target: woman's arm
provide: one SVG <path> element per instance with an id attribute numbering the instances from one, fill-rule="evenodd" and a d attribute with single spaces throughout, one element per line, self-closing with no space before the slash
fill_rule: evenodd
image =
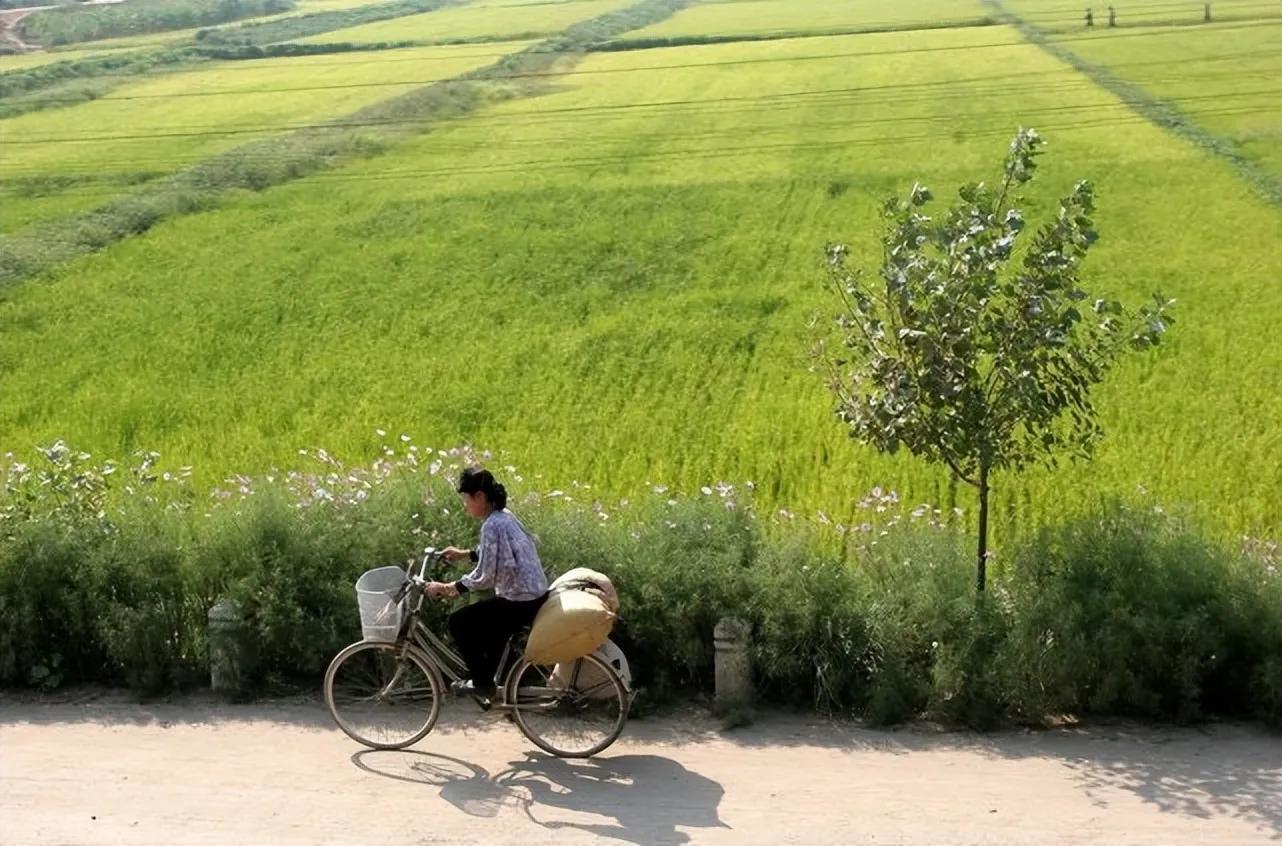
<path id="1" fill-rule="evenodd" d="M 453 584 L 459 593 L 480 589 L 488 589 L 494 586 L 499 556 L 498 552 L 499 534 L 492 529 L 488 523 L 481 526 L 479 549 L 472 551 L 477 563 L 472 571 Z"/>

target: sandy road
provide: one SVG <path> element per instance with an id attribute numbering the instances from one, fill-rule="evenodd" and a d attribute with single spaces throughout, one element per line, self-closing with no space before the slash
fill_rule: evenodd
<path id="1" fill-rule="evenodd" d="M 513 726 L 453 703 L 436 732 L 408 753 L 362 751 L 333 728 L 320 704 L 311 701 L 235 706 L 203 702 L 142 706 L 98 694 L 81 703 L 37 704 L 0 698 L 0 845 L 65 844 L 425 844 L 429 843 L 570 844 L 618 841 L 634 843 L 795 844 L 1262 844 L 1282 842 L 1282 739 L 1242 725 L 1196 730 L 1118 726 L 977 736 L 912 729 L 881 731 L 792 716 L 769 716 L 749 728 L 723 734 L 700 716 L 635 720 L 622 740 L 599 760 L 576 764 L 535 755 Z"/>

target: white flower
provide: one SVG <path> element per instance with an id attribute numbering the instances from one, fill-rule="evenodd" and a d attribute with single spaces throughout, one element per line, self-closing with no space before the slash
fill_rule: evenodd
<path id="1" fill-rule="evenodd" d="M 412 439 L 408 434 L 401 434 L 400 439 L 402 442 L 407 443 Z"/>
<path id="2" fill-rule="evenodd" d="M 705 495 L 712 495 L 712 488 L 707 486 L 703 486 L 700 491 Z"/>
<path id="3" fill-rule="evenodd" d="M 381 437 L 385 437 L 387 433 L 384 429 L 378 428 L 380 429 L 375 429 L 376 434 Z"/>

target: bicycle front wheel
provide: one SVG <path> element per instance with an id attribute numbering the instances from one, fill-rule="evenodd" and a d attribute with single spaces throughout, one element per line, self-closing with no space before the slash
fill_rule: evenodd
<path id="1" fill-rule="evenodd" d="M 401 749 L 416 743 L 430 732 L 439 716 L 443 691 L 439 674 L 427 659 L 412 648 L 401 655 L 402 648 L 393 643 L 373 642 L 358 642 L 342 650 L 331 662 L 324 680 L 325 700 L 338 726 L 352 739 L 373 749 Z"/>
<path id="2" fill-rule="evenodd" d="M 543 750 L 558 757 L 583 758 L 598 754 L 612 744 L 622 732 L 630 704 L 630 695 L 619 676 L 609 664 L 595 655 L 589 655 L 576 661 L 551 667 L 522 660 L 512 669 L 507 682 L 507 701 L 511 704 L 516 723 L 525 736 Z"/>

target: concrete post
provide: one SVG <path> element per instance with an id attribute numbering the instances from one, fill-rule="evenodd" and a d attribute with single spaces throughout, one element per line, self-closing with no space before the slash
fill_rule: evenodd
<path id="1" fill-rule="evenodd" d="M 209 611 L 207 633 L 209 649 L 211 689 L 216 692 L 235 695 L 245 692 L 249 679 L 251 656 L 248 637 L 239 605 L 232 600 L 224 599 L 213 606 Z"/>
<path id="2" fill-rule="evenodd" d="M 715 701 L 717 709 L 723 713 L 734 709 L 750 707 L 754 698 L 751 675 L 750 644 L 750 629 L 747 623 L 735 618 L 722 618 L 714 628 L 715 683 Z"/>

